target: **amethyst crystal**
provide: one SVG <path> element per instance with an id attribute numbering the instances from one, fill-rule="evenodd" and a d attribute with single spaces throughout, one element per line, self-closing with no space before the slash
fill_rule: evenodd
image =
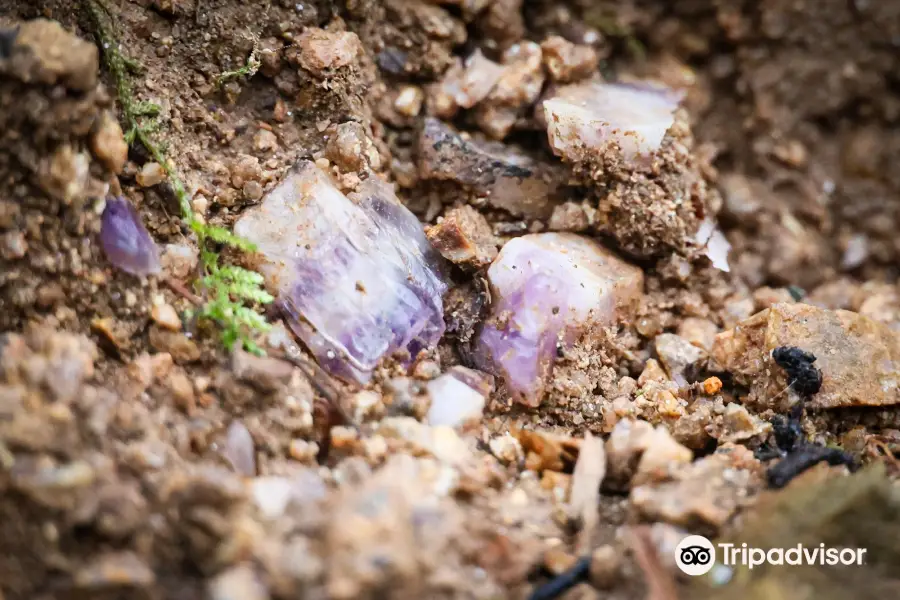
<path id="1" fill-rule="evenodd" d="M 398 201 L 391 187 L 372 174 L 349 198 L 339 191 L 325 173 L 310 162 L 303 162 L 255 208 L 245 212 L 234 228 L 237 234 L 257 244 L 264 261 L 260 268 L 270 287 L 275 289 L 291 329 L 303 340 L 322 366 L 334 374 L 364 383 L 382 357 L 400 352 L 407 359 L 436 344 L 444 332 L 442 294 L 447 289 L 441 274 L 442 260 L 431 247 L 417 218 Z"/>
<path id="2" fill-rule="evenodd" d="M 643 275 L 641 270 L 622 261 L 593 240 L 567 232 L 525 235 L 507 242 L 488 272 L 494 304 L 493 313 L 480 333 L 477 354 L 485 367 L 503 377 L 511 394 L 527 406 L 538 406 L 542 398 L 545 384 L 557 355 L 557 347 L 570 345 L 592 326 L 604 326 L 614 323 L 618 315 L 636 301 L 643 289 Z"/>
<path id="3" fill-rule="evenodd" d="M 674 113 L 681 99 L 680 95 L 670 89 L 641 84 L 612 84 L 590 82 L 561 87 L 552 97 L 543 103 L 544 115 L 547 125 L 550 144 L 555 154 L 571 162 L 581 162 L 591 155 L 600 155 L 612 142 L 617 144 L 625 160 L 636 165 L 645 164 L 653 153 L 660 148 L 664 135 L 674 122 Z"/>
<path id="4" fill-rule="evenodd" d="M 116 267 L 132 275 L 144 276 L 160 272 L 159 249 L 142 223 L 141 218 L 128 200 L 121 197 L 107 199 L 102 218 L 100 237 L 101 245 L 109 261 Z"/>

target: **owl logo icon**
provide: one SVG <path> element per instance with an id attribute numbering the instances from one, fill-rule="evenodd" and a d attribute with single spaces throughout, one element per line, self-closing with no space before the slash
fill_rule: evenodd
<path id="1" fill-rule="evenodd" d="M 696 576 L 702 575 L 710 571 L 715 562 L 715 548 L 710 540 L 702 536 L 693 535 L 684 538 L 675 549 L 675 557 L 677 566 L 687 575 Z"/>

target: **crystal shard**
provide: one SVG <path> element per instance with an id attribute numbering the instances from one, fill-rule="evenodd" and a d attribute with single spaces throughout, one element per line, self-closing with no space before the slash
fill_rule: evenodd
<path id="1" fill-rule="evenodd" d="M 259 267 L 270 287 L 275 290 L 290 327 L 305 343 L 323 367 L 334 374 L 363 383 L 382 357 L 398 353 L 413 358 L 419 351 L 437 343 L 444 331 L 442 295 L 447 288 L 441 274 L 442 260 L 431 247 L 417 218 L 397 200 L 391 187 L 373 175 L 348 197 L 339 191 L 323 171 L 305 160 L 255 208 L 245 213 L 234 227 L 237 234 L 255 243 L 264 261 Z"/>
<path id="2" fill-rule="evenodd" d="M 133 275 L 142 276 L 158 273 L 160 269 L 159 249 L 144 226 L 139 215 L 126 198 L 108 198 L 101 220 L 100 242 L 106 256 L 113 265 L 121 270 Z"/>
<path id="3" fill-rule="evenodd" d="M 644 163 L 659 148 L 666 132 L 674 123 L 674 113 L 680 101 L 680 95 L 668 89 L 638 84 L 613 84 L 590 82 L 561 87 L 552 97 L 543 103 L 544 115 L 547 125 L 550 144 L 555 154 L 570 162 L 583 162 L 587 157 L 604 152 L 611 143 L 617 144 L 625 160 L 635 164 Z"/>
<path id="4" fill-rule="evenodd" d="M 610 325 L 631 306 L 643 290 L 642 270 L 626 263 L 592 240 L 575 234 L 546 233 L 528 235 L 508 241 L 488 271 L 494 305 L 493 314 L 481 331 L 478 343 L 478 355 L 484 366 L 504 378 L 510 391 L 520 402 L 532 406 L 539 404 L 557 353 L 557 345 L 569 345 L 590 327 Z"/>
<path id="5" fill-rule="evenodd" d="M 457 427 L 481 418 L 487 398 L 493 390 L 493 377 L 459 365 L 426 384 L 432 401 L 426 418 L 429 424 L 435 426 L 441 425 L 453 427 Z"/>

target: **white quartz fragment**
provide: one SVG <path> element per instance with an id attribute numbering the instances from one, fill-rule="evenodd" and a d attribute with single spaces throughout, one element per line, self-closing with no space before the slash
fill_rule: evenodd
<path id="1" fill-rule="evenodd" d="M 674 113 L 680 101 L 680 95 L 668 89 L 639 84 L 614 84 L 595 82 L 587 82 L 559 88 L 554 95 L 542 104 L 551 147 L 558 156 L 572 162 L 583 162 L 587 156 L 603 152 L 613 142 L 617 143 L 626 162 L 643 162 L 660 148 L 664 135 L 674 122 Z"/>

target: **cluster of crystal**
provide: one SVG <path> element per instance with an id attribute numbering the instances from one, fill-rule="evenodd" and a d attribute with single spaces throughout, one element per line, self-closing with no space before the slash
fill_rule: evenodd
<path id="1" fill-rule="evenodd" d="M 583 162 L 586 157 L 604 152 L 615 143 L 626 161 L 635 164 L 646 163 L 652 154 L 659 149 L 666 132 L 674 122 L 674 113 L 680 103 L 680 96 L 673 91 L 645 84 L 615 84 L 589 82 L 560 87 L 549 100 L 544 101 L 543 106 L 550 144 L 555 154 L 570 162 Z"/>
<path id="2" fill-rule="evenodd" d="M 323 367 L 335 375 L 365 383 L 381 358 L 392 354 L 407 359 L 438 342 L 444 331 L 442 296 L 447 287 L 442 277 L 442 260 L 431 247 L 417 218 L 397 200 L 392 187 L 373 175 L 346 197 L 320 168 L 305 160 L 257 207 L 245 213 L 234 227 L 237 234 L 256 244 L 264 261 L 260 268 L 270 287 L 275 290 L 290 327 L 304 342 Z"/>
<path id="3" fill-rule="evenodd" d="M 101 222 L 100 241 L 104 252 L 110 262 L 120 270 L 136 276 L 145 276 L 157 273 L 161 270 L 159 249 L 144 226 L 138 213 L 127 199 L 119 197 L 107 199 Z"/>
<path id="4" fill-rule="evenodd" d="M 493 299 L 493 312 L 480 333 L 477 353 L 485 368 L 503 377 L 511 394 L 526 405 L 537 406 L 543 397 L 545 385 L 557 355 L 557 347 L 570 345 L 589 328 L 609 325 L 630 308 L 643 291 L 643 275 L 640 269 L 626 263 L 589 238 L 567 233 L 546 233 L 522 236 L 508 242 L 487 272 Z"/>

